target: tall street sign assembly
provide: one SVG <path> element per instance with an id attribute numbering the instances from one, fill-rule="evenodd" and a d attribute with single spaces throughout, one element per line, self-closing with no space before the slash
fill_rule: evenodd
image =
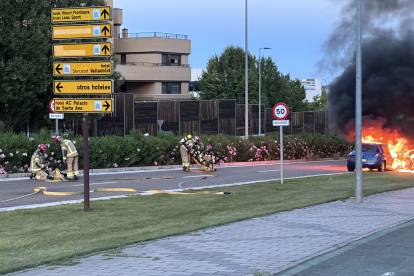
<path id="1" fill-rule="evenodd" d="M 53 45 L 53 58 L 83 58 L 110 57 L 112 53 L 112 47 L 111 43 L 104 42 L 84 43 L 84 39 L 103 39 L 112 37 L 112 27 L 107 21 L 111 20 L 112 12 L 111 7 L 107 6 L 101 7 L 84 7 L 58 8 L 52 9 L 51 15 L 52 27 L 52 40 L 80 39 L 82 43 L 58 44 Z M 84 79 L 87 76 L 110 76 L 113 72 L 113 63 L 110 61 L 72 61 L 68 62 L 56 61 L 53 65 L 53 75 L 56 77 L 75 76 L 84 76 L 83 79 L 76 80 L 67 80 L 63 79 L 54 81 L 53 90 L 54 94 L 95 95 L 112 95 L 114 88 L 114 83 L 112 79 Z M 109 113 L 113 112 L 114 103 L 112 98 L 55 98 L 50 101 L 49 108 L 54 113 L 83 113 L 83 134 L 84 188 L 84 210 L 89 211 L 89 145 L 88 141 L 89 131 L 89 124 L 88 113 Z M 58 24 L 60 23 L 72 23 L 68 25 Z M 71 24 L 84 22 L 86 24 Z"/>

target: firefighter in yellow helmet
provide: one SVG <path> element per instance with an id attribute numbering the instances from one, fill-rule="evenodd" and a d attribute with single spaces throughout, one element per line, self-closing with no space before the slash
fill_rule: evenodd
<path id="1" fill-rule="evenodd" d="M 193 154 L 195 150 L 195 146 L 200 142 L 200 137 L 196 136 L 192 138 L 191 135 L 189 135 L 185 137 L 180 141 L 180 151 L 182 160 L 183 170 L 184 171 L 188 171 L 190 166 L 189 159 L 189 155 Z"/>
<path id="2" fill-rule="evenodd" d="M 78 157 L 78 153 L 75 146 L 74 145 L 70 140 L 64 139 L 60 136 L 57 136 L 54 140 L 56 144 L 60 144 L 62 150 L 63 162 L 67 164 L 67 178 L 70 180 L 75 180 L 79 179 Z"/>
<path id="3" fill-rule="evenodd" d="M 34 176 L 36 180 L 40 180 L 53 179 L 53 177 L 49 175 L 47 161 L 45 162 L 44 160 L 45 156 L 46 146 L 43 144 L 39 144 L 36 151 L 33 153 L 30 164 L 30 168 L 32 173 L 32 175 L 30 176 L 31 180 Z"/>

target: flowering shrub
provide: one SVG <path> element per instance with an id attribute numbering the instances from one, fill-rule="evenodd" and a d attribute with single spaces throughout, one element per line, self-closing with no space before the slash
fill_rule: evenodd
<path id="1" fill-rule="evenodd" d="M 140 166 L 168 165 L 181 164 L 181 158 L 179 141 L 183 137 L 163 133 L 155 137 L 151 136 L 147 137 L 137 131 L 132 131 L 130 135 L 123 137 L 118 136 L 92 137 L 88 139 L 89 147 L 89 160 L 90 168 L 106 168 Z M 30 171 L 30 160 L 33 153 L 37 148 L 38 144 L 43 143 L 47 148 L 45 161 L 49 162 L 49 168 L 53 169 L 58 168 L 64 170 L 60 145 L 54 144 L 52 132 L 43 131 L 37 134 L 33 134 L 29 139 L 25 134 L 0 134 L 0 174 Z M 202 142 L 198 146 L 198 151 L 204 151 L 207 145 L 211 145 L 216 158 L 216 163 L 276 160 L 280 159 L 280 140 L 279 133 L 258 137 L 252 136 L 247 140 L 233 136 L 215 136 L 199 135 Z M 335 154 L 342 156 L 348 154 L 354 145 L 340 136 L 301 133 L 303 134 L 292 136 L 284 136 L 284 159 L 291 160 L 305 158 L 307 154 L 323 157 L 331 157 Z M 60 135 L 65 139 L 73 141 L 79 154 L 79 167 L 83 168 L 83 137 L 74 135 L 71 131 Z"/>

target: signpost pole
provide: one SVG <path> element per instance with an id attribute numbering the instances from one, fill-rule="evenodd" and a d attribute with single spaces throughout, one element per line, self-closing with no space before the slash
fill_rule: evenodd
<path id="1" fill-rule="evenodd" d="M 88 115 L 87 113 L 83 115 L 82 129 L 83 128 L 83 160 L 84 182 L 84 211 L 88 211 L 90 206 L 89 201 L 89 145 L 88 141 L 89 135 L 88 119 Z"/>
<path id="2" fill-rule="evenodd" d="M 58 133 L 58 119 L 55 119 L 55 129 L 56 127 L 55 134 L 57 137 Z"/>
<path id="3" fill-rule="evenodd" d="M 283 128 L 284 127 L 280 126 L 280 172 L 281 184 L 283 184 Z"/>

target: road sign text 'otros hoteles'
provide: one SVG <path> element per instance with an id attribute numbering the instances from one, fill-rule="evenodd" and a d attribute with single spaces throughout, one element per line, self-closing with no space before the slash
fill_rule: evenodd
<path id="1" fill-rule="evenodd" d="M 113 80 L 54 80 L 54 94 L 109 94 L 113 93 Z"/>

